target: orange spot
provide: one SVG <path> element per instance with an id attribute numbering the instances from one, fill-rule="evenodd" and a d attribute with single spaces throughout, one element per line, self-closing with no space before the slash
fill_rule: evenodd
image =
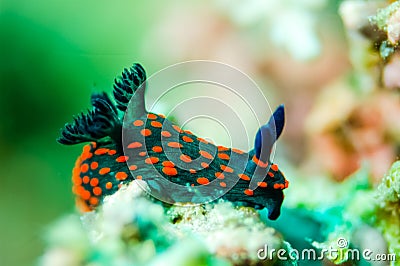
<path id="1" fill-rule="evenodd" d="M 89 200 L 91 196 L 91 193 L 87 190 L 83 190 L 81 194 L 81 198 L 84 200 Z"/>
<path id="2" fill-rule="evenodd" d="M 84 176 L 82 180 L 84 182 L 82 183 L 88 184 L 90 180 L 89 176 Z"/>
<path id="3" fill-rule="evenodd" d="M 253 196 L 253 190 L 247 189 L 244 191 L 244 195 L 245 194 L 248 196 Z"/>
<path id="4" fill-rule="evenodd" d="M 175 164 L 173 162 L 169 161 L 165 161 L 161 164 L 165 167 L 175 167 Z"/>
<path id="5" fill-rule="evenodd" d="M 96 178 L 92 178 L 90 181 L 90 185 L 94 187 L 98 185 L 99 184 L 99 180 Z"/>
<path id="6" fill-rule="evenodd" d="M 225 178 L 224 174 L 220 172 L 216 172 L 215 175 L 216 178 L 220 179 L 224 179 Z"/>
<path id="7" fill-rule="evenodd" d="M 155 164 L 159 162 L 159 158 L 155 157 L 150 157 L 145 159 L 145 163 L 150 164 Z"/>
<path id="8" fill-rule="evenodd" d="M 268 162 L 265 162 L 265 163 L 260 160 L 255 156 L 254 155 L 252 159 L 253 161 L 253 162 L 257 164 L 259 166 L 263 168 L 266 168 L 268 166 Z"/>
<path id="9" fill-rule="evenodd" d="M 231 149 L 231 150 L 236 153 L 240 154 L 244 154 L 244 151 L 234 148 Z"/>
<path id="10" fill-rule="evenodd" d="M 116 161 L 121 163 L 125 162 L 130 158 L 127 156 L 119 156 L 116 160 Z"/>
<path id="11" fill-rule="evenodd" d="M 142 144 L 139 142 L 134 142 L 130 143 L 127 147 L 128 148 L 137 148 L 142 147 Z"/>
<path id="12" fill-rule="evenodd" d="M 148 119 L 153 119 L 151 120 L 157 119 L 157 115 L 151 113 L 150 112 L 147 116 Z"/>
<path id="13" fill-rule="evenodd" d="M 76 188 L 75 193 L 78 195 L 82 196 L 82 194 L 86 191 L 84 187 L 80 186 L 79 186 L 77 187 Z"/>
<path id="14" fill-rule="evenodd" d="M 111 169 L 107 167 L 103 168 L 102 167 L 99 171 L 100 176 L 101 175 L 104 175 L 110 172 Z"/>
<path id="15" fill-rule="evenodd" d="M 198 172 L 194 169 L 189 169 L 189 172 L 192 174 L 194 174 Z"/>
<path id="16" fill-rule="evenodd" d="M 93 155 L 93 153 L 87 153 L 82 155 L 82 160 L 90 159 Z"/>
<path id="17" fill-rule="evenodd" d="M 162 131 L 161 134 L 163 137 L 171 137 L 171 133 L 167 131 Z"/>
<path id="18" fill-rule="evenodd" d="M 143 151 L 144 152 L 139 152 L 139 156 L 146 156 L 147 154 L 147 152 Z"/>
<path id="19" fill-rule="evenodd" d="M 180 157 L 180 159 L 184 162 L 188 163 L 192 162 L 192 160 L 190 156 L 182 154 Z"/>
<path id="20" fill-rule="evenodd" d="M 142 135 L 146 137 L 151 135 L 151 130 L 147 129 L 143 129 L 140 131 L 141 135 Z"/>
<path id="21" fill-rule="evenodd" d="M 82 184 L 82 179 L 78 176 L 73 176 L 72 180 L 74 185 L 77 185 L 78 186 Z"/>
<path id="22" fill-rule="evenodd" d="M 203 168 L 208 168 L 209 166 L 210 165 L 204 162 L 202 162 L 201 165 Z"/>
<path id="23" fill-rule="evenodd" d="M 275 183 L 273 187 L 275 189 L 279 189 L 280 188 L 280 184 Z"/>
<path id="24" fill-rule="evenodd" d="M 94 155 L 91 153 L 82 153 L 80 157 L 81 162 L 88 159 L 92 157 Z"/>
<path id="25" fill-rule="evenodd" d="M 89 169 L 89 165 L 85 163 L 86 164 L 82 164 L 80 168 L 80 171 L 83 173 L 87 172 Z"/>
<path id="26" fill-rule="evenodd" d="M 226 183 L 224 182 L 220 182 L 220 186 L 222 187 L 226 187 Z"/>
<path id="27" fill-rule="evenodd" d="M 289 184 L 289 181 L 285 180 L 285 183 L 284 187 L 287 188 L 288 188 Z"/>
<path id="28" fill-rule="evenodd" d="M 274 177 L 274 174 L 272 172 L 268 172 L 268 174 L 270 177 Z"/>
<path id="29" fill-rule="evenodd" d="M 116 154 L 116 150 L 109 150 L 108 153 L 108 155 L 112 155 Z"/>
<path id="30" fill-rule="evenodd" d="M 80 186 L 73 186 L 72 188 L 72 192 L 77 196 L 81 197 L 82 193 L 85 191 L 84 187 Z"/>
<path id="31" fill-rule="evenodd" d="M 158 153 L 162 152 L 162 150 L 163 150 L 161 146 L 155 146 L 151 149 L 155 152 Z"/>
<path id="32" fill-rule="evenodd" d="M 96 142 L 92 142 L 89 144 L 91 144 L 93 149 L 95 149 L 97 146 Z M 88 144 L 88 146 L 89 146 L 89 145 Z"/>
<path id="33" fill-rule="evenodd" d="M 124 172 L 118 172 L 115 174 L 115 178 L 118 180 L 124 180 L 129 176 Z"/>
<path id="34" fill-rule="evenodd" d="M 227 151 L 230 149 L 223 146 L 218 146 L 218 151 Z"/>
<path id="35" fill-rule="evenodd" d="M 232 168 L 225 165 L 221 165 L 220 167 L 222 171 L 228 172 L 229 173 L 233 173 L 234 171 Z"/>
<path id="36" fill-rule="evenodd" d="M 199 177 L 198 179 L 197 177 L 197 183 L 198 183 L 202 185 L 208 185 L 210 183 L 208 179 L 208 178 L 203 177 Z"/>
<path id="37" fill-rule="evenodd" d="M 163 170 L 163 173 L 170 176 L 174 176 L 178 174 L 177 169 L 173 167 L 163 167 L 162 172 Z"/>
<path id="38" fill-rule="evenodd" d="M 188 142 L 189 143 L 193 142 L 193 139 L 189 138 L 191 137 L 183 136 L 182 139 L 184 142 Z"/>
<path id="39" fill-rule="evenodd" d="M 276 172 L 278 171 L 278 165 L 274 164 L 272 164 L 271 167 L 272 170 Z"/>
<path id="40" fill-rule="evenodd" d="M 243 180 L 248 181 L 250 180 L 250 177 L 244 174 L 238 174 L 239 178 Z"/>
<path id="41" fill-rule="evenodd" d="M 194 187 L 196 185 L 192 184 L 191 183 L 191 187 Z"/>
<path id="42" fill-rule="evenodd" d="M 151 124 L 153 127 L 160 128 L 162 127 L 162 123 L 161 123 L 157 121 L 152 121 Z"/>
<path id="43" fill-rule="evenodd" d="M 82 160 L 84 160 L 91 157 L 92 155 L 92 153 L 90 152 L 91 151 L 84 148 L 83 151 L 83 153 L 81 155 Z"/>
<path id="44" fill-rule="evenodd" d="M 230 156 L 224 153 L 219 153 L 218 156 L 219 158 L 225 160 L 229 160 L 230 158 Z"/>
<path id="45" fill-rule="evenodd" d="M 113 185 L 112 182 L 107 182 L 105 186 L 107 190 L 108 189 L 111 189 Z"/>
<path id="46" fill-rule="evenodd" d="M 182 133 L 182 129 L 178 126 L 176 125 L 172 125 L 172 126 L 177 132 Z"/>
<path id="47" fill-rule="evenodd" d="M 260 187 L 264 187 L 263 188 L 267 187 L 267 183 L 265 182 L 259 182 L 256 184 Z"/>
<path id="48" fill-rule="evenodd" d="M 192 132 L 188 130 L 184 130 L 185 133 L 190 135 L 194 135 L 193 134 Z"/>
<path id="49" fill-rule="evenodd" d="M 78 160 L 76 162 L 72 172 L 74 176 L 79 176 L 80 174 L 80 165 L 81 161 L 79 157 Z"/>
<path id="50" fill-rule="evenodd" d="M 182 146 L 183 145 L 178 142 L 169 142 L 168 145 L 169 147 L 176 148 L 181 148 Z"/>
<path id="51" fill-rule="evenodd" d="M 141 180 L 142 180 L 142 176 L 140 175 L 139 175 L 135 178 Z"/>
<path id="52" fill-rule="evenodd" d="M 204 157 L 207 159 L 211 159 L 210 160 L 214 158 L 211 154 L 203 150 L 200 150 L 199 153 Z"/>
<path id="53" fill-rule="evenodd" d="M 200 142 L 207 144 L 210 143 L 208 141 L 202 138 L 198 137 L 197 140 Z"/>
<path id="54" fill-rule="evenodd" d="M 93 153 L 96 155 L 101 155 L 105 154 L 110 150 L 106 148 L 100 148 L 98 149 Z"/>
<path id="55" fill-rule="evenodd" d="M 99 187 L 94 187 L 93 190 L 93 194 L 97 196 L 100 196 L 102 193 L 102 189 Z"/>
<path id="56" fill-rule="evenodd" d="M 79 198 L 78 197 L 75 201 L 76 207 L 77 207 L 79 211 L 84 212 L 88 212 L 92 210 L 86 203 L 85 201 Z"/>
<path id="57" fill-rule="evenodd" d="M 89 158 L 89 154 L 91 154 L 87 152 L 83 152 L 80 156 L 80 160 L 83 161 Z"/>
<path id="58" fill-rule="evenodd" d="M 133 123 L 134 126 L 141 126 L 145 123 L 141 120 L 135 120 Z"/>
<path id="59" fill-rule="evenodd" d="M 84 146 L 82 151 L 84 152 L 82 153 L 89 153 L 91 149 L 90 146 L 91 145 L 86 145 Z"/>
<path id="60" fill-rule="evenodd" d="M 158 116 L 165 119 L 165 115 L 161 114 L 158 114 Z"/>
<path id="61" fill-rule="evenodd" d="M 133 171 L 137 169 L 138 167 L 135 165 L 130 165 L 129 168 L 129 170 Z"/>
<path id="62" fill-rule="evenodd" d="M 89 202 L 90 204 L 95 206 L 98 205 L 99 201 L 98 198 L 94 197 L 90 197 Z"/>
<path id="63" fill-rule="evenodd" d="M 92 162 L 90 166 L 91 169 L 93 170 L 97 169 L 99 164 L 97 163 L 99 162 Z"/>

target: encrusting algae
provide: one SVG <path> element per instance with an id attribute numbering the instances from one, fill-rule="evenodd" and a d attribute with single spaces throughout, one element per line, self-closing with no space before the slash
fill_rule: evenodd
<path id="1" fill-rule="evenodd" d="M 400 257 L 400 161 L 394 163 L 389 172 L 383 179 L 381 184 L 377 187 L 377 216 L 376 225 L 381 231 L 388 244 L 389 252 L 396 254 Z M 400 264 L 400 258 L 399 259 L 399 266 Z"/>

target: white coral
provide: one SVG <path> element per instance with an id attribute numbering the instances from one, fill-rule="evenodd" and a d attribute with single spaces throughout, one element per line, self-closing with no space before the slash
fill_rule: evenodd
<path id="1" fill-rule="evenodd" d="M 244 208 L 236 209 L 232 204 L 227 202 L 198 206 L 176 206 L 169 208 L 167 215 L 161 204 L 152 201 L 146 194 L 147 187 L 146 183 L 140 180 L 135 180 L 122 187 L 112 195 L 106 197 L 102 205 L 95 211 L 86 214 L 81 217 L 84 227 L 79 222 L 79 217 L 75 215 L 56 224 L 50 232 L 49 241 L 50 246 L 41 260 L 41 265 L 62 265 L 67 266 L 86 265 L 207 265 L 235 265 L 254 264 L 270 265 L 274 262 L 270 260 L 260 261 L 257 257 L 257 250 L 267 245 L 272 248 L 282 248 L 282 238 L 275 230 L 266 226 L 261 220 L 257 212 L 250 208 Z"/>

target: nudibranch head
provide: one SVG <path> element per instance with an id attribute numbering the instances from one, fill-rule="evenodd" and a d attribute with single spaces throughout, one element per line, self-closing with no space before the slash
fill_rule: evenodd
<path id="1" fill-rule="evenodd" d="M 86 114 L 79 115 L 72 123 L 65 126 L 58 141 L 67 145 L 87 142 L 73 169 L 73 192 L 76 196 L 78 207 L 83 211 L 93 210 L 101 203 L 105 196 L 114 194 L 122 185 L 136 179 L 142 179 L 147 182 L 152 195 L 168 203 L 191 202 L 201 204 L 202 188 L 218 192 L 223 198 L 236 204 L 253 207 L 258 209 L 267 208 L 271 219 L 275 219 L 279 216 L 283 198 L 283 189 L 288 188 L 288 182 L 275 163 L 271 163 L 270 156 L 274 144 L 281 134 L 284 124 L 284 105 L 279 106 L 267 124 L 260 128 L 255 138 L 254 149 L 248 152 L 233 148 L 217 146 L 172 123 L 164 115 L 147 112 L 145 108 L 144 95 L 146 76 L 144 69 L 137 63 L 130 68 L 123 71 L 121 78 L 115 80 L 113 93 L 116 104 L 113 103 L 105 93 L 92 95 L 91 102 L 94 108 Z M 162 180 L 179 184 L 186 188 L 185 193 L 178 193 Z M 131 100 L 132 113 L 123 120 L 124 114 Z M 122 136 L 123 129 L 130 133 Z"/>

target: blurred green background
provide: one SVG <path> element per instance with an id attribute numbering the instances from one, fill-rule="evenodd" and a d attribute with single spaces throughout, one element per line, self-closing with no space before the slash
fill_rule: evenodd
<path id="1" fill-rule="evenodd" d="M 160 9 L 157 1 L 50 1 L 46 0 L 32 1 L 0 0 L 0 85 L 1 89 L 0 104 L 0 162 L 2 170 L 0 192 L 0 265 L 32 265 L 43 250 L 42 236 L 46 225 L 56 218 L 74 208 L 74 202 L 71 191 L 71 172 L 76 156 L 81 152 L 81 147 L 63 147 L 55 141 L 63 124 L 71 120 L 74 115 L 88 107 L 91 92 L 101 90 L 110 91 L 115 75 L 125 66 L 129 66 L 135 61 L 145 61 L 139 48 L 148 27 L 157 22 L 155 18 Z M 147 63 L 146 68 L 150 70 L 158 67 Z M 154 44 L 154 50 L 160 44 Z"/>
<path id="2" fill-rule="evenodd" d="M 310 106 L 316 91 L 323 85 L 348 69 L 340 20 L 335 12 L 337 3 L 321 1 L 322 7 L 308 7 L 308 12 L 320 14 L 315 19 L 321 27 L 330 31 L 317 31 L 321 43 L 316 55 L 311 54 L 312 59 L 301 62 L 293 60 L 290 53 L 280 47 L 279 41 L 272 44 L 268 37 L 268 28 L 275 24 L 273 20 L 264 22 L 268 15 L 262 15 L 258 21 L 251 21 L 251 9 L 240 15 L 237 23 L 232 19 L 241 7 L 229 11 L 223 1 L 138 1 L 128 0 L 118 1 L 90 0 L 84 1 L 16 0 L 0 0 L 0 118 L 0 161 L 2 172 L 0 190 L 0 265 L 32 265 L 43 251 L 42 237 L 46 226 L 58 217 L 74 209 L 74 202 L 71 190 L 71 173 L 74 162 L 81 150 L 81 146 L 63 147 L 55 141 L 64 123 L 71 121 L 72 117 L 89 106 L 89 97 L 92 92 L 104 90 L 110 93 L 114 77 L 134 62 L 142 62 L 149 74 L 171 64 L 191 59 L 210 59 L 225 62 L 244 70 L 264 86 L 280 88 L 270 97 L 276 102 L 285 102 L 290 110 L 299 116 L 288 125 L 288 132 L 284 140 L 298 152 L 291 155 L 294 162 L 300 158 L 302 149 L 301 133 L 298 129 L 305 112 Z M 321 75 L 315 75 L 316 68 Z"/>

